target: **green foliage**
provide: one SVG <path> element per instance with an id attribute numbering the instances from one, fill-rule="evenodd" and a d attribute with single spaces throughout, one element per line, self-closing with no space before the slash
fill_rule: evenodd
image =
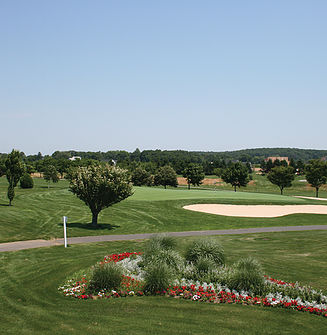
<path id="1" fill-rule="evenodd" d="M 151 186 L 153 183 L 153 178 L 149 172 L 144 169 L 140 167 L 136 167 L 132 172 L 132 181 L 133 185 L 138 186 L 144 186 L 142 185 Z"/>
<path id="2" fill-rule="evenodd" d="M 101 166 L 93 165 L 86 167 L 80 167 L 73 171 L 70 177 L 70 186 L 69 190 L 85 203 L 90 209 L 92 213 L 92 225 L 96 227 L 98 215 L 101 210 L 121 201 L 132 195 L 132 186 L 129 181 L 129 176 L 127 171 L 117 167 L 106 165 Z"/>
<path id="3" fill-rule="evenodd" d="M 154 181 L 155 185 L 161 185 L 165 187 L 170 186 L 177 187 L 178 183 L 177 182 L 177 176 L 175 171 L 171 166 L 167 165 L 158 169 L 158 170 L 154 177 Z"/>
<path id="4" fill-rule="evenodd" d="M 114 262 L 109 262 L 111 263 L 98 264 L 94 267 L 91 278 L 89 288 L 90 292 L 98 292 L 101 290 L 105 289 L 109 290 L 114 289 L 118 289 L 121 283 L 122 279 L 123 272 L 121 267 Z"/>
<path id="5" fill-rule="evenodd" d="M 58 173 L 54 165 L 46 165 L 43 172 L 43 178 L 49 183 L 50 183 L 51 180 L 53 183 L 57 183 L 59 180 Z M 47 185 L 49 186 L 49 184 Z"/>
<path id="6" fill-rule="evenodd" d="M 16 187 L 19 180 L 23 174 L 25 170 L 25 168 L 21 158 L 21 155 L 19 151 L 13 149 L 12 151 L 7 157 L 5 161 L 5 173 L 9 184 L 7 194 L 9 201 L 9 206 L 14 198 L 15 194 L 14 188 Z"/>
<path id="7" fill-rule="evenodd" d="M 327 183 L 327 163 L 320 160 L 311 160 L 305 167 L 305 173 L 306 179 L 309 183 L 310 185 L 316 189 L 316 197 L 318 197 L 319 188 L 323 185 Z"/>
<path id="8" fill-rule="evenodd" d="M 213 239 L 207 238 L 197 240 L 193 241 L 188 247 L 186 251 L 186 260 L 195 263 L 201 258 L 205 257 L 213 260 L 216 265 L 220 265 L 224 264 L 225 260 L 224 251 L 222 247 L 219 242 L 218 242 Z"/>
<path id="9" fill-rule="evenodd" d="M 29 173 L 24 173 L 20 179 L 20 187 L 24 189 L 34 188 L 34 183 L 33 179 Z"/>
<path id="10" fill-rule="evenodd" d="M 145 283 L 144 290 L 149 293 L 154 294 L 158 292 L 162 292 L 163 290 L 167 289 L 169 285 L 171 282 L 172 277 L 172 273 L 167 264 L 163 263 L 152 263 L 147 269 L 144 280 L 145 280 Z"/>
<path id="11" fill-rule="evenodd" d="M 191 183 L 194 186 L 198 186 L 203 182 L 201 182 L 204 178 L 205 176 L 202 166 L 197 164 L 192 163 L 187 166 L 187 167 L 183 172 L 183 177 L 186 178 L 188 185 L 189 190 L 190 188 Z"/>
<path id="12" fill-rule="evenodd" d="M 163 234 L 159 234 L 161 235 L 156 235 L 148 240 L 145 245 L 145 250 L 143 254 L 143 261 L 142 265 L 145 269 L 154 264 L 166 264 L 171 272 L 178 272 L 180 268 L 182 268 L 184 262 L 182 258 L 179 253 L 173 250 L 176 246 L 176 239 L 170 236 Z"/>
<path id="13" fill-rule="evenodd" d="M 249 257 L 245 258 L 239 260 L 234 266 L 234 270 L 231 274 L 228 285 L 230 289 L 234 289 L 240 292 L 241 290 L 254 292 L 252 293 L 256 294 L 260 294 L 264 288 L 264 283 L 263 272 L 261 266 L 257 260 L 253 258 Z"/>
<path id="14" fill-rule="evenodd" d="M 243 164 L 239 162 L 235 162 L 237 163 L 231 163 L 227 168 L 222 171 L 221 176 L 224 182 L 231 184 L 234 188 L 235 193 L 236 191 L 236 187 L 246 186 L 247 185 L 249 181 L 249 177 L 248 168 Z"/>
<path id="15" fill-rule="evenodd" d="M 276 185 L 280 188 L 281 194 L 283 194 L 283 189 L 286 187 L 291 187 L 292 185 L 292 181 L 293 181 L 295 177 L 293 168 L 288 166 L 287 167 L 283 166 L 277 166 L 273 168 L 272 168 L 267 177 L 270 182 Z"/>
<path id="16" fill-rule="evenodd" d="M 150 252 L 154 252 L 159 249 L 162 249 L 167 250 L 176 248 L 177 244 L 177 240 L 173 237 L 166 234 L 157 234 L 152 237 L 146 241 L 145 245 L 145 249 L 150 253 Z"/>

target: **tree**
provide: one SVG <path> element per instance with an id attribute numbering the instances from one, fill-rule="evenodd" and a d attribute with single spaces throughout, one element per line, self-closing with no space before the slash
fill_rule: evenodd
<path id="1" fill-rule="evenodd" d="M 12 150 L 12 152 L 8 155 L 6 160 L 5 161 L 5 173 L 9 184 L 8 186 L 8 190 L 7 194 L 9 201 L 9 205 L 10 207 L 13 199 L 14 199 L 15 193 L 14 189 L 17 185 L 18 182 L 23 174 L 25 170 L 25 168 L 21 158 L 20 152 L 17 150 Z"/>
<path id="2" fill-rule="evenodd" d="M 230 184 L 234 187 L 234 191 L 236 192 L 236 187 L 247 186 L 248 181 L 249 183 L 249 178 L 248 169 L 245 165 L 239 162 L 235 162 L 237 163 L 232 163 L 225 169 L 221 172 L 221 177 L 223 181 Z"/>
<path id="3" fill-rule="evenodd" d="M 43 177 L 48 183 L 48 189 L 50 186 L 50 181 L 52 180 L 53 183 L 57 183 L 59 180 L 58 173 L 54 165 L 48 165 L 44 167 Z"/>
<path id="4" fill-rule="evenodd" d="M 276 185 L 280 188 L 281 194 L 282 196 L 283 192 L 284 187 L 291 187 L 292 185 L 292 181 L 293 181 L 295 177 L 293 168 L 289 166 L 285 167 L 286 166 L 277 166 L 273 168 L 272 168 L 267 177 L 270 182 Z"/>
<path id="5" fill-rule="evenodd" d="M 106 208 L 125 199 L 133 194 L 132 190 L 132 186 L 129 180 L 128 170 L 123 170 L 122 168 L 107 165 L 91 165 L 87 167 L 80 167 L 73 171 L 70 177 L 70 185 L 69 190 L 85 203 L 90 209 L 92 213 L 92 226 L 96 228 L 98 225 L 98 215 L 102 209 Z"/>
<path id="6" fill-rule="evenodd" d="M 137 186 L 148 185 L 146 186 L 151 186 L 153 182 L 153 178 L 150 173 L 141 167 L 138 167 L 134 169 L 132 173 L 132 181 L 133 185 Z"/>
<path id="7" fill-rule="evenodd" d="M 305 173 L 306 179 L 309 183 L 310 185 L 316 189 L 316 197 L 318 197 L 318 195 L 319 189 L 322 185 L 327 183 L 327 163 L 324 162 L 320 160 L 316 159 L 317 160 L 310 160 L 308 164 L 305 167 Z"/>
<path id="8" fill-rule="evenodd" d="M 154 177 L 154 181 L 155 185 L 162 185 L 166 189 L 167 186 L 170 186 L 177 187 L 177 176 L 175 171 L 171 166 L 167 165 L 164 166 L 159 168 L 157 172 Z"/>
<path id="9" fill-rule="evenodd" d="M 203 178 L 204 180 L 205 175 L 203 171 L 203 167 L 202 166 L 197 164 L 191 163 L 184 169 L 183 173 L 183 177 L 186 178 L 188 185 L 188 189 L 190 189 L 190 185 L 192 184 L 194 186 L 199 186 L 202 182 Z"/>

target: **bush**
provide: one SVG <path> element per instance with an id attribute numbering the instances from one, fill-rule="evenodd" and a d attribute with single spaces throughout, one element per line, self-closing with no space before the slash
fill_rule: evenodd
<path id="1" fill-rule="evenodd" d="M 123 272 L 121 267 L 113 262 L 109 262 L 111 263 L 99 264 L 94 267 L 90 282 L 89 288 L 91 292 L 98 291 L 105 289 L 111 290 L 112 289 L 117 289 L 120 285 L 122 280 L 122 276 Z"/>
<path id="2" fill-rule="evenodd" d="M 145 246 L 146 252 L 155 252 L 160 249 L 168 250 L 169 249 L 173 249 L 176 247 L 177 243 L 176 244 L 176 239 L 166 234 L 160 234 L 152 237 L 146 242 Z"/>
<path id="3" fill-rule="evenodd" d="M 167 289 L 169 285 L 172 278 L 172 274 L 168 266 L 164 263 L 152 263 L 147 269 L 145 275 L 145 284 L 144 289 L 146 292 L 154 294 L 154 293 L 161 292 L 166 289 Z"/>
<path id="4" fill-rule="evenodd" d="M 250 291 L 255 294 L 261 294 L 264 287 L 264 281 L 263 272 L 261 266 L 256 259 L 250 257 L 241 259 L 234 265 L 234 270 L 231 275 L 229 281 L 228 285 L 230 289 L 234 289 L 238 291 L 244 290 L 245 291 Z"/>
<path id="5" fill-rule="evenodd" d="M 34 182 L 32 178 L 29 173 L 24 173 L 22 177 L 20 179 L 20 187 L 24 189 L 26 189 L 33 188 L 34 186 Z"/>
<path id="6" fill-rule="evenodd" d="M 201 240 L 196 240 L 189 245 L 186 252 L 186 260 L 191 262 L 196 263 L 198 259 L 203 258 L 208 258 L 212 260 L 216 265 L 220 265 L 224 264 L 225 260 L 224 253 L 222 246 L 217 241 L 210 239 L 199 239 Z"/>

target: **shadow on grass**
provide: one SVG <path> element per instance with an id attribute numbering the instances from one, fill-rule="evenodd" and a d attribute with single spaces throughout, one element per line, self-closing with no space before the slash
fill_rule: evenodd
<path id="1" fill-rule="evenodd" d="M 116 225 L 106 224 L 104 223 L 100 224 L 99 223 L 97 227 L 95 227 L 90 223 L 82 223 L 74 222 L 72 223 L 68 223 L 67 226 L 68 230 L 70 228 L 78 228 L 90 230 L 113 230 L 117 228 L 120 228 L 120 226 Z M 62 227 L 64 225 L 61 223 L 58 225 Z"/>
<path id="2" fill-rule="evenodd" d="M 0 204 L 0 206 L 8 206 L 9 208 L 9 204 Z"/>

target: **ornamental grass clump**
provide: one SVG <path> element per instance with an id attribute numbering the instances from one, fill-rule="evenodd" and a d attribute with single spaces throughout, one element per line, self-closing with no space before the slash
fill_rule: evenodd
<path id="1" fill-rule="evenodd" d="M 177 244 L 176 239 L 166 234 L 159 234 L 154 236 L 147 241 L 145 245 L 146 252 L 154 252 L 158 249 L 171 250 L 176 248 Z"/>
<path id="2" fill-rule="evenodd" d="M 210 259 L 217 265 L 223 265 L 225 262 L 224 250 L 223 249 L 219 242 L 215 241 L 216 240 L 205 238 L 207 239 L 202 239 L 193 241 L 188 247 L 186 253 L 186 260 L 190 262 L 195 263 L 201 258 L 206 258 Z"/>
<path id="3" fill-rule="evenodd" d="M 238 291 L 248 291 L 254 294 L 261 294 L 263 290 L 265 285 L 264 281 L 263 272 L 261 266 L 257 260 L 251 257 L 241 259 L 233 266 L 234 270 L 231 274 L 229 280 L 228 286 L 230 289 L 234 289 Z"/>
<path id="4" fill-rule="evenodd" d="M 92 292 L 96 292 L 102 290 L 110 290 L 119 288 L 122 280 L 123 271 L 120 265 L 119 265 L 114 262 L 109 262 L 111 263 L 97 264 L 93 269 L 93 270 L 90 282 L 89 289 Z"/>
<path id="5" fill-rule="evenodd" d="M 166 290 L 171 282 L 172 278 L 172 273 L 169 267 L 164 263 L 153 263 L 148 267 L 146 271 L 144 280 L 145 282 L 144 291 L 148 293 L 155 294 L 160 293 Z"/>

